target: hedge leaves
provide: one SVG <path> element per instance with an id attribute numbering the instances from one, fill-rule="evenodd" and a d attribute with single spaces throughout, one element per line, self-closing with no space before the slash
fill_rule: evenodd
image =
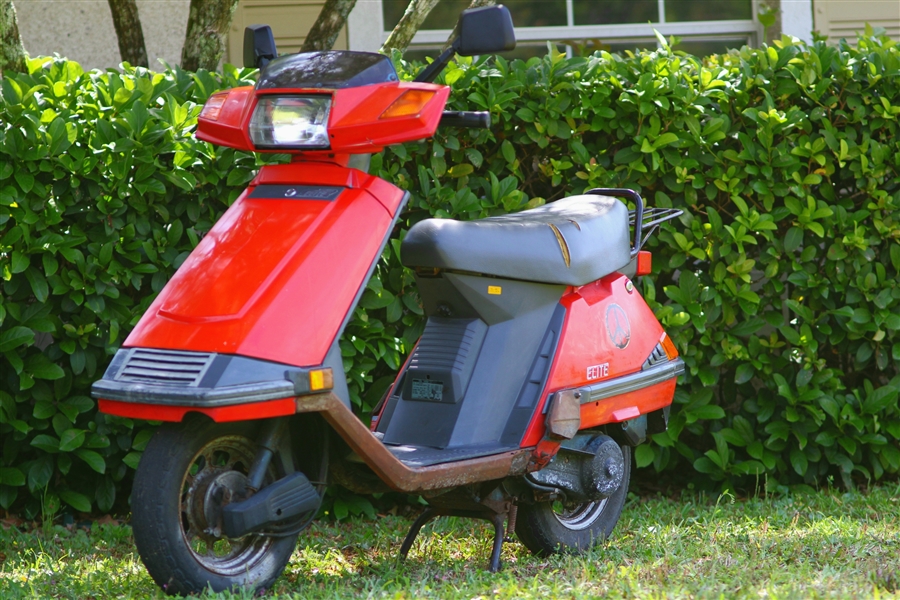
<path id="1" fill-rule="evenodd" d="M 340 344 L 354 401 L 362 412 L 376 403 L 424 327 L 413 275 L 399 264 L 399 241 L 410 224 L 432 215 L 467 219 L 520 210 L 594 187 L 632 187 L 652 205 L 685 208 L 685 216 L 664 226 L 648 243 L 654 254 L 654 275 L 641 281 L 645 296 L 677 344 L 688 368 L 677 393 L 669 431 L 635 454 L 639 465 L 721 485 L 750 485 L 763 474 L 770 485 L 877 479 L 900 470 L 900 315 L 900 52 L 894 42 L 869 32 L 855 44 L 807 45 L 785 38 L 773 45 L 699 60 L 667 48 L 625 57 L 604 52 L 570 59 L 551 50 L 549 56 L 523 61 L 461 59 L 446 72 L 454 87 L 451 109 L 490 110 L 493 130 L 443 130 L 435 139 L 394 147 L 373 158 L 371 170 L 412 193 L 409 206 Z M 34 58 L 28 73 L 0 80 L 0 508 L 18 506 L 33 516 L 65 504 L 76 510 L 108 510 L 128 492 L 122 486 L 150 435 L 146 425 L 97 414 L 88 389 L 150 301 L 262 163 L 252 155 L 212 147 L 192 137 L 201 103 L 215 90 L 249 83 L 250 73 L 228 67 L 224 74 L 136 70 L 83 72 L 76 62 Z M 400 62 L 407 77 L 417 68 Z"/>

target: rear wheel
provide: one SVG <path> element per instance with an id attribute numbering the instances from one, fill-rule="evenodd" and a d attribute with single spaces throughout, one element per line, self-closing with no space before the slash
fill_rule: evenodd
<path id="1" fill-rule="evenodd" d="M 132 526 L 138 552 L 150 575 L 168 594 L 191 594 L 210 588 L 215 591 L 236 588 L 268 588 L 281 573 L 295 546 L 297 533 L 281 537 L 253 534 L 235 539 L 226 537 L 220 530 L 222 508 L 231 498 L 245 496 L 249 484 L 248 473 L 256 453 L 255 428 L 253 423 L 217 424 L 202 418 L 162 426 L 147 445 L 136 473 L 132 496 Z M 265 485 L 275 479 L 274 469 L 270 469 Z"/>
<path id="2" fill-rule="evenodd" d="M 618 521 L 627 495 L 631 464 L 629 447 L 622 447 L 625 468 L 620 487 L 610 496 L 601 500 L 579 503 L 565 503 L 558 501 L 546 501 L 520 505 L 516 523 L 516 532 L 521 542 L 534 553 L 541 556 L 562 552 L 584 552 L 609 537 Z"/>

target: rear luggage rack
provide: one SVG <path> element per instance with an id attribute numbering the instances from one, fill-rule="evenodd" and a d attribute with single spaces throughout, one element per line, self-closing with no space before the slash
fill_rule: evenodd
<path id="1" fill-rule="evenodd" d="M 639 250 L 647 241 L 659 226 L 663 222 L 673 219 L 683 214 L 683 210 L 672 208 L 663 208 L 655 207 L 653 208 L 645 208 L 642 215 L 642 221 L 641 226 L 638 231 L 642 231 L 646 232 L 643 236 L 637 249 Z M 629 211 L 629 225 L 634 227 L 635 221 L 635 210 Z"/>
<path id="2" fill-rule="evenodd" d="M 635 209 L 629 211 L 629 225 L 634 227 L 634 240 L 631 253 L 634 257 L 662 222 L 681 216 L 684 210 L 672 208 L 645 208 L 641 196 L 633 190 L 621 188 L 595 188 L 584 192 L 588 194 L 602 195 L 631 200 L 635 205 Z M 646 229 L 646 236 L 642 233 Z"/>

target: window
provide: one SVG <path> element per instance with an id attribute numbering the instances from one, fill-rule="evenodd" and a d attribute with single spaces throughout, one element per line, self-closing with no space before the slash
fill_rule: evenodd
<path id="1" fill-rule="evenodd" d="M 592 51 L 599 48 L 615 51 L 638 48 L 656 47 L 655 29 L 667 37 L 675 36 L 681 40 L 678 49 L 701 55 L 719 52 L 746 44 L 757 44 L 761 36 L 761 26 L 754 18 L 759 0 L 502 0 L 511 11 L 519 46 L 514 54 L 523 57 L 546 53 L 546 40 L 556 41 L 570 52 Z M 410 46 L 410 54 L 416 58 L 434 54 L 445 42 L 460 12 L 470 4 L 470 0 L 441 0 L 425 21 Z M 409 0 L 381 0 L 384 20 L 384 39 L 400 19 Z"/>

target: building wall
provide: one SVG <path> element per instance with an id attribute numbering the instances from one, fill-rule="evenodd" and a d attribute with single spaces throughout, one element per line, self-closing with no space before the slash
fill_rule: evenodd
<path id="1" fill-rule="evenodd" d="M 843 38 L 852 41 L 856 39 L 858 33 L 864 32 L 866 23 L 876 27 L 883 27 L 891 38 L 900 40 L 900 0 L 815 0 L 814 8 L 815 28 L 820 34 L 828 36 L 830 42 L 834 43 Z"/>
<path id="2" fill-rule="evenodd" d="M 324 4 L 324 0 L 241 0 L 236 11 L 229 36 L 226 61 L 239 66 L 242 62 L 243 31 L 246 26 L 253 24 L 269 24 L 272 28 L 279 54 L 295 53 L 300 50 L 308 32 L 314 23 Z M 346 25 L 334 43 L 334 49 L 347 49 L 348 45 Z"/>
<path id="3" fill-rule="evenodd" d="M 85 69 L 116 67 L 121 61 L 117 40 L 107 0 L 14 0 L 20 31 L 26 51 L 33 56 L 58 54 L 79 62 Z M 187 23 L 189 0 L 137 0 L 138 12 L 141 19 L 151 68 L 160 68 L 157 59 L 162 58 L 174 66 L 179 63 Z"/>
<path id="4" fill-rule="evenodd" d="M 107 0 L 14 0 L 21 35 L 27 52 L 33 56 L 58 54 L 79 62 L 85 69 L 117 67 L 121 61 L 117 40 Z M 247 25 L 257 23 L 271 24 L 276 38 L 276 43 L 281 53 L 298 51 L 326 0 L 240 0 L 228 39 L 224 61 L 239 65 L 242 61 L 243 28 Z M 191 0 L 136 0 L 142 25 L 151 69 L 161 69 L 160 58 L 172 65 L 179 65 Z M 348 44 L 346 26 L 335 43 L 335 49 L 346 49 Z"/>
<path id="5" fill-rule="evenodd" d="M 33 56 L 59 54 L 80 62 L 85 69 L 117 67 L 121 60 L 107 0 L 15 0 L 20 30 L 26 50 Z M 855 39 L 856 33 L 863 31 L 866 23 L 885 28 L 891 37 L 900 40 L 900 0 L 774 0 L 779 9 L 779 20 L 768 32 L 770 41 L 783 32 L 809 40 L 808 26 L 812 22 L 816 30 L 836 41 L 841 38 Z M 267 23 L 272 26 L 280 53 L 297 52 L 325 0 L 240 0 L 229 36 L 224 60 L 239 65 L 242 61 L 243 27 L 256 23 Z M 158 58 L 174 65 L 179 64 L 186 27 L 190 0 L 137 0 L 151 68 L 159 68 Z M 377 50 L 385 34 L 380 0 L 359 0 L 349 19 L 350 36 L 346 26 L 336 41 L 335 49 Z M 813 19 L 806 17 L 811 10 Z"/>

